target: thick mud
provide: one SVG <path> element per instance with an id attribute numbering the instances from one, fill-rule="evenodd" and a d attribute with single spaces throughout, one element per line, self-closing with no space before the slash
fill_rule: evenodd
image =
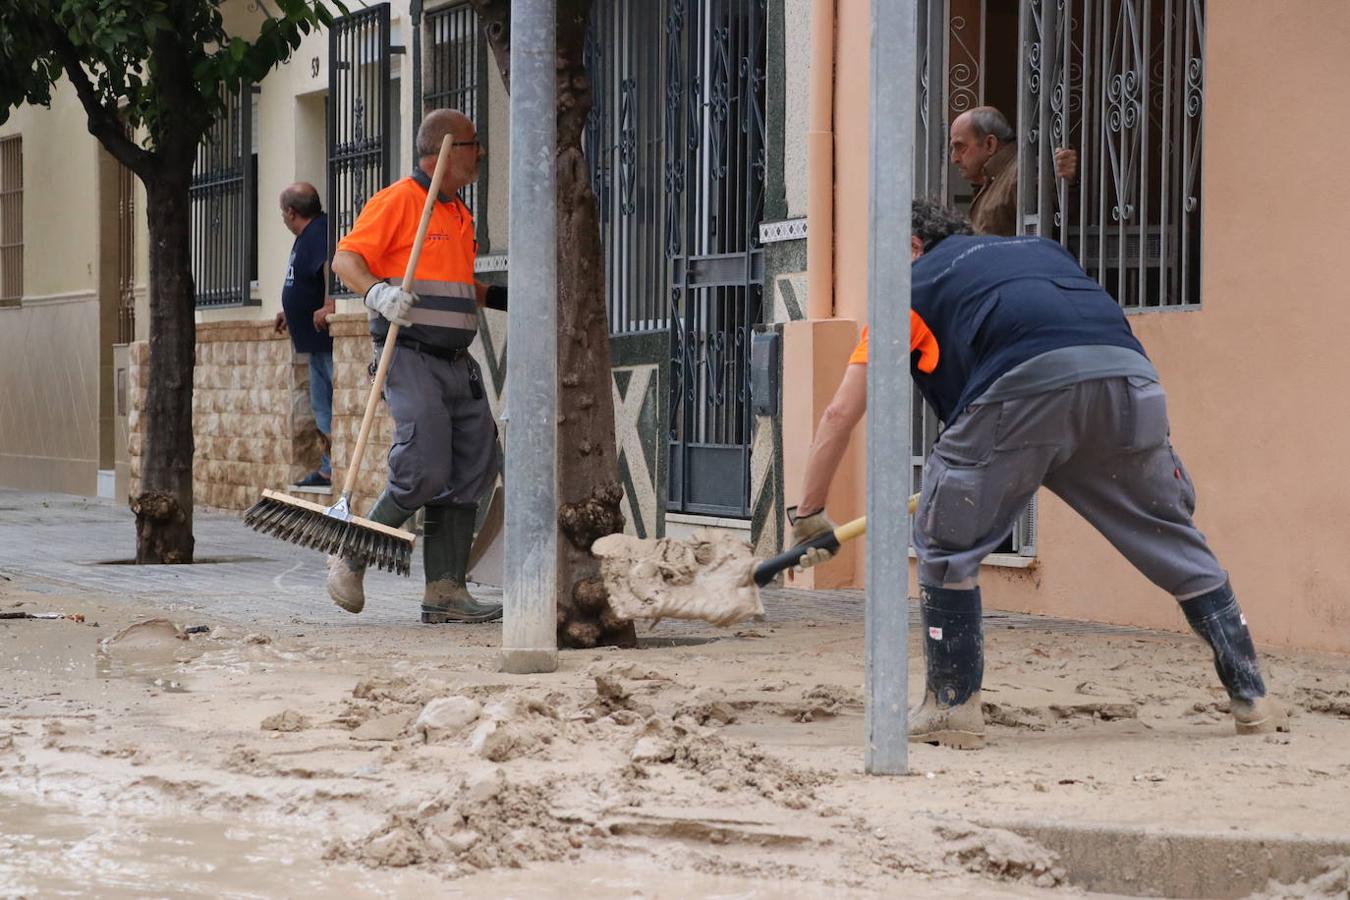
<path id="1" fill-rule="evenodd" d="M 1344 837 L 1350 789 L 1350 669 L 1341 658 L 1267 654 L 1267 682 L 1296 707 L 1293 734 L 1237 738 L 1203 645 L 1190 637 L 1050 632 L 988 623 L 985 692 L 990 747 L 976 754 L 912 745 L 910 777 L 878 778 L 863 774 L 863 637 L 859 626 L 764 622 L 709 643 L 566 653 L 555 675 L 518 677 L 498 673 L 498 627 L 354 626 L 345 614 L 242 628 L 207 615 L 125 628 L 165 613 L 112 598 L 35 594 L 0 585 L 0 608 L 84 613 L 86 620 L 2 620 L 0 627 L 0 895 L 164 895 L 577 896 L 1024 896 L 1075 891 L 1071 867 L 1015 827 L 1025 822 Z M 1270 896 L 1314 896 L 1343 884 L 1344 869 L 1329 868 L 1270 887 Z M 921 656 L 912 644 L 911 689 L 922 688 Z M 284 870 L 285 889 L 266 879 Z"/>

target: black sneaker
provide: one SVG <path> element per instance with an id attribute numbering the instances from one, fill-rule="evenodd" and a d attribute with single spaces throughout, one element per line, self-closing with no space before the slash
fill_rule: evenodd
<path id="1" fill-rule="evenodd" d="M 298 487 L 331 487 L 331 478 L 316 470 L 293 484 Z"/>

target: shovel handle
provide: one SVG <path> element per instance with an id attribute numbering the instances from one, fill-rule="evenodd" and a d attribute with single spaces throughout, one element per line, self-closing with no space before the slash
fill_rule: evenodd
<path id="1" fill-rule="evenodd" d="M 364 453 L 393 354 L 400 325 L 390 322 L 349 466 L 345 474 L 342 497 L 350 499 L 363 461 Z M 447 134 L 443 139 L 429 186 L 426 199 L 401 286 L 403 291 L 410 292 L 415 280 L 415 274 L 440 188 L 443 174 L 447 166 L 452 144 L 452 136 Z"/>
<path id="2" fill-rule="evenodd" d="M 796 565 L 807 551 L 813 549 L 826 549 L 832 554 L 838 552 L 840 545 L 865 534 L 867 517 L 863 516 L 842 524 L 831 531 L 817 536 L 793 547 L 757 565 L 753 573 L 753 581 L 757 587 L 764 587 L 783 571 Z M 910 496 L 907 502 L 907 509 L 910 514 L 915 513 L 919 494 Z"/>

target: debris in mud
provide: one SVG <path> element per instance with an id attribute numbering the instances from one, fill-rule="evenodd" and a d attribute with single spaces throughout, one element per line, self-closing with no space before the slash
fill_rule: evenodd
<path id="1" fill-rule="evenodd" d="M 590 549 L 601 561 L 601 571 L 614 613 L 622 619 L 661 618 L 699 619 L 724 627 L 764 613 L 762 601 L 751 579 L 755 558 L 749 545 L 726 534 L 698 537 L 685 541 L 668 538 L 646 540 L 623 534 L 610 534 L 597 540 Z"/>
<path id="2" fill-rule="evenodd" d="M 695 702 L 678 706 L 673 715 L 674 719 L 688 718 L 701 726 L 721 726 L 731 724 L 737 721 L 737 715 L 732 706 L 713 692 L 705 691 L 695 697 Z"/>
<path id="3" fill-rule="evenodd" d="M 281 712 L 265 718 L 260 725 L 261 730 L 280 732 L 296 732 L 309 728 L 309 723 L 306 717 L 292 709 L 287 709 Z"/>
<path id="4" fill-rule="evenodd" d="M 987 724 L 1038 731 L 1045 731 L 1046 725 L 1040 720 L 1041 711 L 1035 708 L 1006 706 L 990 702 L 983 702 L 982 708 Z"/>
<path id="5" fill-rule="evenodd" d="M 1344 690 L 1327 690 L 1319 688 L 1300 687 L 1297 693 L 1297 702 L 1299 706 L 1308 711 L 1333 715 L 1341 717 L 1350 717 L 1350 691 Z"/>
<path id="6" fill-rule="evenodd" d="M 644 737 L 654 739 L 644 746 L 653 750 L 661 748 L 661 761 L 699 774 L 712 789 L 722 792 L 739 787 L 755 791 L 766 799 L 792 809 L 807 809 L 815 799 L 814 788 L 824 780 L 818 773 L 795 767 L 763 752 L 754 743 L 732 743 L 702 728 L 689 728 L 682 719 L 671 723 L 653 719 L 645 727 Z M 669 740 L 674 749 L 674 753 L 666 757 L 659 739 Z"/>
<path id="7" fill-rule="evenodd" d="M 1023 882 L 1043 888 L 1056 887 L 1066 880 L 1066 872 L 1056 865 L 1058 859 L 1054 854 L 1037 844 L 1007 830 L 963 824 L 938 826 L 937 833 L 948 842 L 946 854 L 949 861 L 956 863 L 971 872 L 1004 880 Z"/>
<path id="8" fill-rule="evenodd" d="M 635 701 L 627 687 L 617 678 L 610 674 L 602 673 L 594 676 L 596 697 L 581 709 L 580 716 L 583 721 L 591 722 L 608 716 L 620 724 L 631 724 L 651 716 L 654 712 L 653 708 L 648 704 Z"/>
<path id="9" fill-rule="evenodd" d="M 392 742 L 402 736 L 404 731 L 412 720 L 412 713 L 405 711 L 369 718 L 351 732 L 350 739 L 356 741 Z"/>
<path id="10" fill-rule="evenodd" d="M 1058 718 L 1063 719 L 1078 717 L 1088 717 L 1105 721 L 1120 719 L 1133 719 L 1138 717 L 1137 707 L 1132 703 L 1116 703 L 1092 702 L 1073 704 L 1053 704 L 1049 706 L 1050 712 Z"/>
<path id="11" fill-rule="evenodd" d="M 676 751 L 674 742 L 667 738 L 662 727 L 653 719 L 644 729 L 635 742 L 630 753 L 631 760 L 636 763 L 660 763 L 669 762 L 674 759 Z"/>
<path id="12" fill-rule="evenodd" d="M 489 704 L 483 709 L 477 725 L 467 739 L 469 748 L 475 755 L 494 762 L 501 762 L 534 754 L 553 742 L 558 733 L 557 713 L 553 707 L 535 698 L 526 696 L 512 696 Z"/>
<path id="13" fill-rule="evenodd" d="M 458 875 L 474 870 L 521 867 L 530 862 L 560 860 L 582 846 L 593 829 L 584 824 L 564 822 L 552 811 L 550 791 L 542 786 L 511 783 L 500 769 L 460 776 L 449 788 L 411 810 L 395 812 L 382 827 L 354 842 L 331 843 L 324 857 L 330 860 L 355 860 L 373 868 L 398 867 L 426 863 L 454 863 L 447 874 Z"/>
<path id="14" fill-rule="evenodd" d="M 861 709 L 863 705 L 861 693 L 838 685 L 819 684 L 802 694 L 803 704 L 789 705 L 784 711 L 796 721 L 802 723 L 809 723 L 818 718 L 832 718 L 849 709 Z"/>
<path id="15" fill-rule="evenodd" d="M 456 696 L 438 698 L 429 702 L 418 716 L 414 725 L 414 730 L 421 734 L 425 742 L 429 743 L 459 737 L 466 728 L 477 720 L 482 710 L 481 704 L 472 698 Z"/>
<path id="16" fill-rule="evenodd" d="M 1350 897 L 1350 858 L 1338 857 L 1321 861 L 1322 871 L 1317 876 L 1291 884 L 1287 884 L 1273 881 L 1263 890 L 1252 895 L 1252 900 L 1320 900 L 1320 898 L 1343 898 Z"/>

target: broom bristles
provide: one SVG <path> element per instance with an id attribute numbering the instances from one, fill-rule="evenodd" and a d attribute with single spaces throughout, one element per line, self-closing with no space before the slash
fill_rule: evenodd
<path id="1" fill-rule="evenodd" d="M 243 519 L 245 525 L 261 533 L 305 547 L 340 556 L 367 567 L 371 566 L 403 575 L 410 574 L 412 550 L 416 537 L 409 532 L 359 517 L 337 518 L 320 505 L 267 489 L 261 499 L 245 512 Z"/>

